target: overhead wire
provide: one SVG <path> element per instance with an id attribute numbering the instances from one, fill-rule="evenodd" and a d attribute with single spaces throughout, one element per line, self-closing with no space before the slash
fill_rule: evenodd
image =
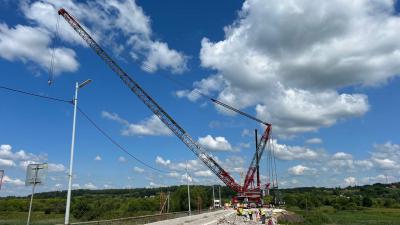
<path id="1" fill-rule="evenodd" d="M 121 150 L 141 164 L 149 168 L 161 173 L 169 173 L 173 171 L 169 171 L 158 169 L 152 166 L 133 155 L 114 139 L 92 119 L 79 107 L 77 107 L 79 112 L 96 128 L 99 132 L 111 142 L 119 149 Z M 59 98 L 51 97 L 37 94 L 12 88 L 3 86 L 0 86 L 0 89 L 2 89 L 22 94 L 40 98 L 48 100 L 60 102 L 65 103 L 73 104 L 73 100 L 67 100 Z"/>
<path id="2" fill-rule="evenodd" d="M 154 167 L 146 163 L 133 155 L 128 151 L 120 144 L 116 141 L 106 132 L 98 125 L 94 122 L 94 120 L 89 117 L 80 107 L 77 107 L 79 112 L 95 127 L 98 131 L 112 143 L 121 150 L 130 156 L 143 165 L 156 171 L 163 173 L 168 173 L 172 171 L 161 170 Z"/>
<path id="3" fill-rule="evenodd" d="M 73 104 L 73 102 L 72 100 L 68 100 L 52 97 L 46 96 L 24 91 L 16 89 L 3 86 L 0 86 L 0 89 L 2 89 L 18 93 L 32 96 L 49 100 L 61 102 Z"/>

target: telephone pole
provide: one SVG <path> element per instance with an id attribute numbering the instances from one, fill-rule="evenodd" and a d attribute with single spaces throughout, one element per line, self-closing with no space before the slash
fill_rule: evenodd
<path id="1" fill-rule="evenodd" d="M 187 180 L 187 184 L 188 200 L 188 213 L 190 217 L 191 215 L 191 210 L 190 195 L 189 180 L 188 166 L 188 162 L 186 162 L 186 170 Z"/>

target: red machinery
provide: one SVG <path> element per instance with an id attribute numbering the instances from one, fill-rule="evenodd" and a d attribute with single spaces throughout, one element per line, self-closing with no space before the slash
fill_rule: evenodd
<path id="1" fill-rule="evenodd" d="M 202 162 L 231 189 L 238 193 L 238 197 L 234 198 L 238 201 L 247 201 L 259 204 L 261 203 L 261 192 L 259 172 L 259 163 L 267 142 L 269 140 L 272 127 L 271 124 L 262 121 L 252 116 L 238 110 L 215 99 L 210 99 L 215 103 L 252 119 L 266 125 L 266 128 L 259 142 L 256 135 L 256 152 L 252 160 L 245 179 L 243 186 L 237 183 L 231 175 L 225 170 L 209 155 L 205 149 L 196 142 L 193 139 L 157 102 L 146 92 L 142 88 L 142 87 L 125 72 L 96 42 L 82 27 L 65 9 L 61 8 L 58 12 L 70 25 L 86 42 L 95 52 L 119 77 L 144 104 L 176 135 Z M 254 185 L 254 178 L 255 174 L 258 182 Z"/>

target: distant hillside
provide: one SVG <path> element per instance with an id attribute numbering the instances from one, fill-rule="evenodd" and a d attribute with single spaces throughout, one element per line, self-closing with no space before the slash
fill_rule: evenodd
<path id="1" fill-rule="evenodd" d="M 71 212 L 76 221 L 118 218 L 159 213 L 160 205 L 164 205 L 165 195 L 160 194 L 170 192 L 170 211 L 184 211 L 188 210 L 187 189 L 185 185 L 168 187 L 152 188 L 118 189 L 92 190 L 74 190 L 72 194 L 72 201 Z M 293 211 L 301 213 L 301 211 L 306 212 L 315 211 L 318 219 L 322 213 L 317 210 L 322 210 L 326 213 L 331 214 L 342 211 L 366 210 L 376 208 L 400 208 L 400 183 L 394 183 L 392 184 L 378 184 L 353 187 L 339 188 L 307 187 L 285 189 L 279 190 L 280 195 L 288 208 Z M 65 211 L 66 191 L 54 191 L 35 194 L 35 199 L 33 205 L 33 209 L 36 215 L 41 215 L 45 218 L 51 218 L 53 217 L 62 218 Z M 0 198 L 0 215 L 14 215 L 16 219 L 25 218 L 29 203 L 29 196 L 21 197 L 11 197 L 6 197 Z M 208 209 L 212 201 L 212 187 L 193 185 L 190 190 L 191 192 L 191 207 L 192 211 Z M 221 195 L 223 202 L 228 202 L 235 193 L 225 186 L 221 188 Z M 272 197 L 266 197 L 265 201 L 271 201 Z M 214 195 L 218 196 L 218 187 Z M 271 189 L 271 193 L 276 193 Z M 303 214 L 307 217 L 308 214 Z"/>
<path id="2" fill-rule="evenodd" d="M 179 186 L 160 187 L 152 188 L 143 188 L 121 189 L 101 189 L 97 190 L 81 189 L 73 190 L 73 196 L 79 197 L 86 196 L 117 196 L 124 197 L 141 198 L 155 196 L 159 195 L 162 192 L 166 193 L 170 192 L 172 193 L 180 188 L 187 187 L 184 185 Z M 35 193 L 35 198 L 41 199 L 52 198 L 66 198 L 67 193 L 64 189 L 64 191 L 55 191 L 47 192 Z M 234 192 L 225 186 L 221 186 L 221 198 L 229 198 L 234 195 Z M 211 194 L 212 192 L 212 186 L 196 185 L 192 185 L 191 188 L 200 188 Z M 0 197 L 1 198 L 25 198 L 30 196 L 29 194 L 28 196 L 16 197 L 17 196 Z M 215 193 L 218 197 L 218 188 L 219 187 L 215 186 Z"/>
<path id="3" fill-rule="evenodd" d="M 370 185 L 357 186 L 342 188 L 338 187 L 336 188 L 314 187 L 303 187 L 280 189 L 280 191 L 283 195 L 294 194 L 300 194 L 313 193 L 337 195 L 337 194 L 348 195 L 367 195 L 373 198 L 389 196 L 395 197 L 397 196 L 391 196 L 395 193 L 399 193 L 400 189 L 400 182 L 397 183 L 385 184 L 378 183 Z M 73 196 L 91 196 L 95 195 L 100 196 L 121 196 L 137 198 L 149 197 L 158 195 L 162 192 L 166 193 L 169 192 L 174 192 L 181 187 L 187 187 L 184 185 L 179 186 L 174 186 L 150 188 L 115 189 L 103 189 L 97 190 L 81 189 L 73 190 Z M 53 191 L 49 192 L 35 193 L 35 198 L 62 198 L 66 197 L 66 191 Z M 236 194 L 226 186 L 221 186 L 221 192 L 222 198 L 230 198 Z M 212 186 L 194 185 L 190 187 L 204 188 L 207 192 L 212 193 Z M 25 197 L 18 197 L 11 196 L 2 198 L 27 198 Z M 218 194 L 218 187 L 215 187 L 215 193 Z"/>

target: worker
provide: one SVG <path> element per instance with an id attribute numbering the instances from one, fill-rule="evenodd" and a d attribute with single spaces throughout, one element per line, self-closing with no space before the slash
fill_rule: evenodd
<path id="1" fill-rule="evenodd" d="M 268 221 L 268 225 L 276 225 L 277 223 L 275 218 L 271 217 Z"/>
<path id="2" fill-rule="evenodd" d="M 249 214 L 248 209 L 243 209 L 243 213 L 245 218 L 246 218 L 247 221 L 249 217 Z"/>
<path id="3" fill-rule="evenodd" d="M 259 210 L 256 210 L 254 211 L 255 215 L 255 220 L 258 222 L 260 218 L 260 214 Z"/>
<path id="4" fill-rule="evenodd" d="M 266 220 L 267 218 L 268 224 L 269 225 L 274 225 L 274 222 L 272 216 L 272 209 L 271 209 L 267 211 Z"/>
<path id="5" fill-rule="evenodd" d="M 250 221 L 254 220 L 253 219 L 253 210 L 250 208 L 248 211 L 248 213 Z"/>
<path id="6" fill-rule="evenodd" d="M 265 224 L 266 218 L 265 211 L 262 207 L 261 209 L 260 207 L 259 212 L 261 216 L 262 225 L 263 224 Z"/>
<path id="7" fill-rule="evenodd" d="M 238 207 L 237 210 L 238 212 L 238 216 L 243 216 L 243 208 L 242 207 Z"/>

